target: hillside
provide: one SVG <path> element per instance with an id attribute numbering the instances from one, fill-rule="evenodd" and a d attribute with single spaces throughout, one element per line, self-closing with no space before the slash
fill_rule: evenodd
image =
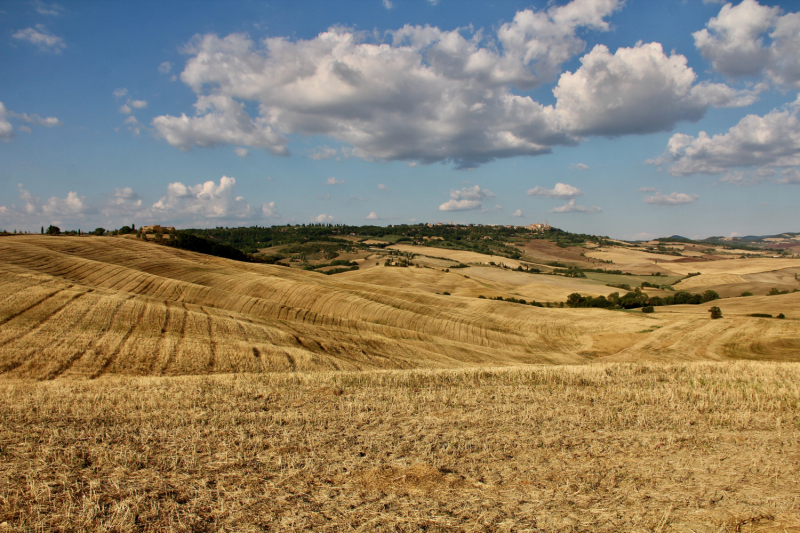
<path id="1" fill-rule="evenodd" d="M 279 266 L 238 262 L 124 238 L 16 236 L 0 238 L 0 372 L 9 377 L 99 376 L 105 374 L 163 375 L 232 372 L 265 372 L 303 370 L 347 370 L 506 365 L 525 363 L 585 363 L 600 357 L 619 353 L 627 358 L 661 358 L 691 334 L 692 350 L 675 355 L 682 359 L 764 358 L 800 359 L 800 354 L 786 349 L 800 345 L 800 327 L 791 312 L 799 307 L 794 294 L 769 297 L 770 310 L 782 301 L 790 320 L 763 320 L 736 314 L 714 322 L 703 317 L 701 306 L 680 306 L 648 316 L 641 313 L 595 309 L 549 309 L 477 298 L 478 290 L 533 290 L 526 286 L 450 273 L 448 279 L 457 279 L 453 295 L 438 295 L 430 290 L 442 281 L 424 277 L 435 270 L 381 268 L 332 276 Z M 573 283 L 571 278 L 514 273 L 530 283 Z M 407 281 L 375 280 L 379 272 L 402 272 Z M 759 340 L 765 333 L 783 342 L 773 348 Z M 462 281 L 483 284 L 458 295 Z M 579 288 L 586 289 L 587 280 L 574 280 Z M 600 295 L 609 289 L 593 281 Z M 510 272 L 493 269 L 500 276 Z M 372 278 L 360 279 L 371 271 Z"/>

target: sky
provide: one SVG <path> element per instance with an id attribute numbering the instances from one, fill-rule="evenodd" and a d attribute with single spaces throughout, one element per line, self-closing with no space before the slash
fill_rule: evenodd
<path id="1" fill-rule="evenodd" d="M 15 0 L 0 5 L 0 230 L 35 231 L 52 224 L 64 230 L 158 224 L 187 228 L 316 223 L 383 225 L 428 222 L 524 225 L 546 221 L 565 230 L 633 240 L 677 234 L 688 237 L 761 235 L 800 230 L 800 10 L 796 1 L 624 0 L 521 1 L 377 0 L 57 2 Z"/>

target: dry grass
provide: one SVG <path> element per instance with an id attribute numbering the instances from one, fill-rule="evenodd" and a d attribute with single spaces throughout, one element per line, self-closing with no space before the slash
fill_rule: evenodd
<path id="1" fill-rule="evenodd" d="M 204 376 L 167 378 L 102 378 L 94 381 L 4 382 L 0 385 L 0 520 L 8 531 L 634 531 L 685 532 L 800 531 L 800 365 L 771 363 L 650 364 L 441 371 Z"/>

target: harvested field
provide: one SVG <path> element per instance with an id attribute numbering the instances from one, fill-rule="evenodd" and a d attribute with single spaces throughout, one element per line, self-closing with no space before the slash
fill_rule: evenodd
<path id="1" fill-rule="evenodd" d="M 452 250 L 441 248 L 411 245 L 394 245 L 387 248 L 397 250 L 402 252 L 411 253 L 436 257 L 441 257 L 465 264 L 488 264 L 491 262 L 498 264 L 502 264 L 515 269 L 520 266 L 520 261 L 501 256 L 487 255 L 469 251 L 461 250 Z"/>
<path id="2" fill-rule="evenodd" d="M 7 531 L 486 531 L 786 532 L 800 529 L 800 364 L 731 363 L 607 365 L 505 369 L 131 378 L 107 377 L 92 381 L 0 382 L 0 520 Z"/>
<path id="3" fill-rule="evenodd" d="M 705 319 L 706 306 L 664 307 L 652 315 L 595 309 L 551 309 L 476 298 L 477 294 L 552 301 L 577 290 L 585 294 L 608 294 L 608 288 L 592 280 L 525 274 L 475 266 L 476 277 L 427 269 L 377 268 L 342 278 L 277 266 L 236 262 L 132 240 L 97 237 L 56 237 L 20 236 L 0 239 L 0 375 L 10 378 L 98 377 L 107 374 L 148 375 L 387 369 L 512 365 L 538 363 L 586 363 L 615 353 L 593 345 L 606 334 L 627 335 L 657 326 L 672 336 L 648 335 L 618 353 L 639 360 L 661 359 L 672 352 L 681 359 L 770 358 L 770 344 L 745 342 L 763 335 L 752 319 L 735 316 L 777 307 L 788 316 L 779 333 L 791 345 L 800 335 L 796 301 L 769 296 L 764 307 L 755 299 L 732 298 L 717 302 L 726 314 L 722 321 Z M 674 347 L 685 331 L 691 331 L 692 349 L 684 353 Z M 775 358 L 796 360 L 800 355 L 775 344 Z M 392 275 L 392 283 L 369 283 L 371 275 Z"/>

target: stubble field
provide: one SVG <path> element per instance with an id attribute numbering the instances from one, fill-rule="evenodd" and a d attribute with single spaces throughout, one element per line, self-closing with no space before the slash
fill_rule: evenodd
<path id="1" fill-rule="evenodd" d="M 780 532 L 800 530 L 800 364 L 725 363 L 552 366 L 505 369 L 126 378 L 108 377 L 92 381 L 7 382 L 0 389 L 0 518 L 7 530 L 104 531 L 570 531 Z"/>
<path id="2" fill-rule="evenodd" d="M 766 296 L 776 281 L 792 290 L 799 261 L 763 259 L 719 261 L 684 281 L 696 292 L 712 286 L 733 292 L 744 280 L 757 296 L 717 299 L 725 318 L 710 321 L 706 305 L 659 306 L 654 314 L 596 309 L 541 308 L 481 298 L 477 295 L 561 299 L 571 292 L 606 294 L 614 289 L 597 280 L 537 275 L 484 266 L 455 269 L 378 267 L 331 276 L 268 265 L 240 263 L 127 239 L 24 236 L 0 239 L 0 531 L 656 531 L 800 531 L 800 293 Z M 615 248 L 615 268 L 648 270 L 641 252 Z M 668 263 L 659 255 L 659 267 L 671 274 L 697 270 L 692 263 Z M 784 320 L 750 317 L 754 313 L 787 314 Z"/>

